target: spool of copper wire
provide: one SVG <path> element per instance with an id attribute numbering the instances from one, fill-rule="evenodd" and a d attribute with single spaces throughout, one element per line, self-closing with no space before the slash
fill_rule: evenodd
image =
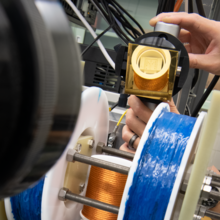
<path id="1" fill-rule="evenodd" d="M 97 167 L 93 166 L 91 166 L 90 174 L 88 182 L 87 192 L 86 193 L 86 197 L 93 199 L 119 207 L 122 197 L 127 178 L 127 175 L 122 174 L 112 171 Z M 112 213 L 87 206 L 84 205 L 82 212 L 83 216 L 90 220 L 117 220 L 117 215 Z M 125 159 L 117 158 L 123 160 Z"/>
<path id="2" fill-rule="evenodd" d="M 132 55 L 131 62 L 134 73 L 134 82 L 137 87 L 142 90 L 156 91 L 160 91 L 161 90 L 165 87 L 168 82 L 169 76 L 169 72 L 171 61 L 171 56 L 169 50 L 161 49 L 157 48 L 153 48 L 145 46 L 138 46 L 134 51 Z"/>

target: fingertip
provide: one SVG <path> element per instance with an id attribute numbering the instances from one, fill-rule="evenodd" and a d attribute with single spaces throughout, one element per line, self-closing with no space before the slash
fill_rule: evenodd
<path id="1" fill-rule="evenodd" d="M 149 23 L 153 28 L 159 20 L 158 21 L 158 17 L 156 17 L 152 18 L 149 22 Z"/>

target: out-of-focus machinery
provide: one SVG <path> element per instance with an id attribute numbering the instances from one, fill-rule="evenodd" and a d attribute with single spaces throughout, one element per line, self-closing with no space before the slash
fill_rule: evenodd
<path id="1" fill-rule="evenodd" d="M 0 205 L 0 219 L 64 220 L 135 219 L 200 219 L 205 216 L 220 219 L 220 214 L 208 210 L 204 204 L 210 202 L 209 199 L 220 201 L 220 193 L 215 188 L 220 186 L 220 177 L 206 169 L 220 124 L 220 94 L 215 92 L 208 115 L 203 112 L 196 118 L 171 113 L 168 104 L 162 103 L 157 107 L 147 124 L 135 155 L 130 153 L 107 147 L 109 115 L 108 102 L 104 91 L 99 88 L 89 88 L 81 94 L 82 78 L 79 50 L 71 35 L 71 31 L 61 5 L 56 1 L 0 0 L 0 55 L 1 93 L 0 97 L 1 111 L 1 132 L 0 163 L 1 167 L 0 196 L 6 199 Z M 126 47 L 121 47 L 118 52 L 116 69 L 121 77 L 125 79 L 125 93 L 134 94 L 151 102 L 169 101 L 182 87 L 187 77 L 189 66 L 189 60 L 184 45 L 178 40 L 179 26 L 158 23 L 154 32 L 142 36 Z M 126 69 L 121 68 L 126 61 Z"/>

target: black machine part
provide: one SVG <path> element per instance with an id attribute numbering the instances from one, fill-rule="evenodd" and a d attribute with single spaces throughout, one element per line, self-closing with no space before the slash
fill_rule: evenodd
<path id="1" fill-rule="evenodd" d="M 34 1 L 26 0 L 0 0 L 0 74 L 1 78 L 0 83 L 0 154 L 0 172 L 1 176 L 0 187 L 0 199 L 6 197 L 19 193 L 40 179 L 54 164 L 63 152 L 70 138 L 76 122 L 79 110 L 82 80 L 79 51 L 77 45 L 74 41 L 69 25 L 62 8 L 57 1 L 38 1 L 39 4 L 37 8 Z M 44 7 L 39 7 L 40 4 L 44 4 Z M 56 13 L 48 13 L 51 11 L 56 11 Z"/>
<path id="2" fill-rule="evenodd" d="M 135 40 L 135 43 L 142 45 L 150 46 L 165 49 L 172 49 L 178 51 L 179 51 L 179 61 L 178 66 L 182 68 L 179 77 L 176 77 L 175 82 L 173 93 L 173 96 L 177 94 L 182 88 L 187 78 L 189 69 L 189 59 L 188 54 L 183 44 L 174 36 L 168 33 L 156 31 L 157 32 L 150 32 L 146 34 L 143 35 Z M 127 52 L 128 48 L 122 45 L 118 51 L 116 59 L 116 74 L 120 75 L 124 77 L 125 77 L 126 73 L 126 67 L 125 63 L 127 63 Z"/>

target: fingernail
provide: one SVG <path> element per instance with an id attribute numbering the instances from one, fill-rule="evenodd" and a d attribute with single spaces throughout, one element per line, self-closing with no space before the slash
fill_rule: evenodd
<path id="1" fill-rule="evenodd" d="M 171 19 L 168 15 L 167 17 L 165 17 L 161 20 L 166 23 L 171 23 Z"/>

